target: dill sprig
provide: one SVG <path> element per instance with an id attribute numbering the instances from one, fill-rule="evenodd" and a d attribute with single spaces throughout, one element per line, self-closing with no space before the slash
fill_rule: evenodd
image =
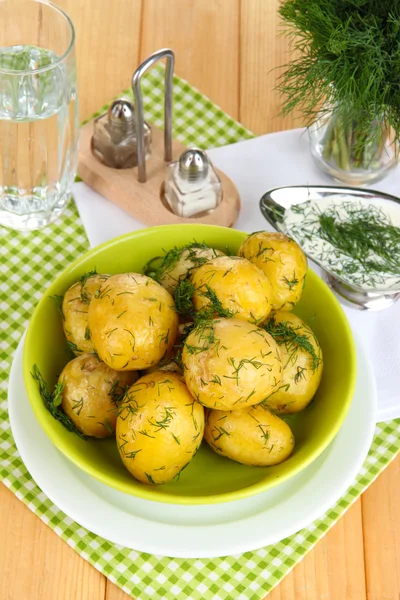
<path id="1" fill-rule="evenodd" d="M 142 270 L 144 274 L 158 281 L 160 280 L 162 274 L 172 269 L 176 264 L 185 250 L 189 250 L 188 257 L 187 257 L 196 267 L 208 262 L 209 259 L 197 255 L 195 250 L 200 249 L 207 249 L 211 248 L 207 244 L 195 242 L 181 246 L 175 246 L 170 250 L 165 252 L 164 256 L 157 256 L 147 262 Z"/>
<path id="2" fill-rule="evenodd" d="M 360 149 L 383 134 L 378 127 L 374 127 L 375 121 L 384 122 L 386 130 L 393 129 L 396 143 L 400 136 L 400 89 L 398 83 L 400 76 L 400 6 L 398 0 L 353 0 L 344 2 L 339 0 L 283 0 L 279 12 L 287 26 L 286 34 L 290 37 L 296 58 L 286 65 L 286 70 L 280 78 L 277 88 L 285 97 L 284 115 L 299 109 L 310 125 L 314 121 L 323 104 L 331 105 L 345 127 L 355 119 Z"/>
<path id="3" fill-rule="evenodd" d="M 264 330 L 272 336 L 278 345 L 284 345 L 290 356 L 290 360 L 295 360 L 296 354 L 299 349 L 303 350 L 309 354 L 311 358 L 311 368 L 313 372 L 317 369 L 322 359 L 317 354 L 314 347 L 309 338 L 305 333 L 300 333 L 302 326 L 294 326 L 288 322 L 277 322 L 273 316 L 268 321 L 261 326 Z"/>
<path id="4" fill-rule="evenodd" d="M 97 275 L 97 271 L 96 268 L 83 274 L 78 280 L 81 284 L 82 288 L 84 287 L 86 283 L 89 278 L 94 276 Z"/>
<path id="5" fill-rule="evenodd" d="M 351 284 L 373 288 L 388 286 L 387 278 L 394 278 L 396 285 L 400 279 L 400 228 L 393 225 L 389 217 L 381 208 L 369 203 L 367 204 L 357 201 L 342 201 L 338 204 L 332 203 L 323 209 L 312 201 L 308 201 L 292 207 L 293 212 L 301 217 L 299 221 L 285 223 L 288 232 L 304 249 L 309 255 L 332 272 Z M 321 246 L 320 239 L 325 243 Z"/>
<path id="6" fill-rule="evenodd" d="M 352 212 L 350 220 L 341 222 L 333 215 L 326 212 L 319 215 L 320 237 L 335 246 L 346 255 L 359 262 L 364 270 L 368 272 L 375 271 L 392 274 L 400 277 L 400 229 L 379 219 L 377 214 L 364 207 Z"/>
<path id="7" fill-rule="evenodd" d="M 109 390 L 108 394 L 110 397 L 112 402 L 115 406 L 119 407 L 125 396 L 130 387 L 129 383 L 125 385 L 121 383 L 119 379 L 115 379 L 112 384 Z"/>
<path id="8" fill-rule="evenodd" d="M 76 434 L 82 439 L 87 440 L 88 436 L 84 435 L 73 423 L 69 417 L 64 413 L 60 406 L 62 401 L 63 383 L 58 383 L 56 384 L 52 393 L 50 393 L 47 384 L 44 380 L 36 363 L 31 374 L 33 378 L 37 383 L 40 394 L 47 409 L 53 417 L 61 423 L 67 430 Z"/>
<path id="9" fill-rule="evenodd" d="M 209 301 L 209 304 L 199 311 L 201 319 L 204 320 L 205 317 L 210 317 L 211 318 L 217 316 L 225 318 L 229 318 L 233 317 L 235 313 L 232 310 L 224 308 L 216 293 L 209 285 L 205 284 L 198 292 L 200 296 L 206 297 Z"/>
<path id="10" fill-rule="evenodd" d="M 192 318 L 195 312 L 193 304 L 193 296 L 195 292 L 195 287 L 188 277 L 181 281 L 177 286 L 175 290 L 174 295 L 175 306 L 178 313 L 180 315 L 185 319 L 189 319 Z"/>
<path id="11" fill-rule="evenodd" d="M 51 299 L 54 303 L 57 309 L 61 316 L 63 321 L 65 320 L 65 317 L 62 306 L 63 302 L 63 295 L 54 295 L 49 297 L 51 298 Z"/>

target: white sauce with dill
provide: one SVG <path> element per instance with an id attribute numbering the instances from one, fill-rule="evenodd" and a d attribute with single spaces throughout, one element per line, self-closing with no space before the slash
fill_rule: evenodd
<path id="1" fill-rule="evenodd" d="M 286 209 L 281 227 L 285 232 L 297 241 L 307 255 L 331 273 L 338 276 L 347 283 L 367 289 L 391 290 L 400 288 L 400 205 L 384 199 L 376 198 L 369 200 L 364 198 L 357 200 L 345 195 L 337 195 L 317 200 L 310 200 Z M 335 224 L 364 223 L 372 223 L 382 228 L 379 237 L 371 235 L 368 239 L 366 232 L 361 235 L 361 243 L 371 239 L 371 246 L 378 243 L 379 248 L 384 248 L 386 253 L 384 258 L 371 249 L 361 260 L 351 253 L 347 253 L 326 239 L 326 235 L 321 226 L 320 217 L 322 215 L 332 217 Z M 358 250 L 356 234 L 354 238 L 354 247 Z M 378 269 L 370 265 L 380 265 Z"/>

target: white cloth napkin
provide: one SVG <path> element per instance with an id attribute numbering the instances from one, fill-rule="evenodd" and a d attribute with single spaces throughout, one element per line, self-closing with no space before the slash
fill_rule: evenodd
<path id="1" fill-rule="evenodd" d="M 303 130 L 291 130 L 266 135 L 246 141 L 209 151 L 210 156 L 216 166 L 225 172 L 236 184 L 241 198 L 242 206 L 235 228 L 247 232 L 271 228 L 259 211 L 259 200 L 268 189 L 286 185 L 323 184 L 334 185 L 334 181 L 319 171 L 310 156 L 307 132 Z M 378 411 L 377 422 L 400 417 L 400 301 L 382 312 L 365 312 L 343 306 L 351 325 L 367 351 L 375 373 L 378 393 Z M 76 183 L 74 187 L 74 197 L 92 247 L 120 235 L 146 226 L 98 194 L 83 183 Z M 372 187 L 379 190 L 396 195 L 400 192 L 400 166 L 394 169 L 385 179 Z"/>

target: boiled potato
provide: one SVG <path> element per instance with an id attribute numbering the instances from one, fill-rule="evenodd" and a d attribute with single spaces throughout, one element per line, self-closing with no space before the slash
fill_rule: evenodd
<path id="1" fill-rule="evenodd" d="M 126 390 L 137 378 L 136 372 L 119 373 L 98 360 L 94 354 L 84 354 L 70 361 L 64 368 L 59 378 L 59 383 L 63 385 L 61 394 L 62 400 L 61 405 L 64 411 L 78 429 L 85 435 L 100 438 L 111 437 L 115 432 L 118 406 Z"/>
<path id="2" fill-rule="evenodd" d="M 159 257 L 149 263 L 146 269 L 146 274 L 151 276 L 154 275 L 161 285 L 172 295 L 180 282 L 191 272 L 201 265 L 218 256 L 224 255 L 224 253 L 216 249 L 211 248 L 205 245 L 194 242 L 194 243 L 180 247 L 176 247 L 166 253 L 161 262 L 154 270 L 151 266 L 160 261 Z"/>
<path id="3" fill-rule="evenodd" d="M 171 480 L 189 463 L 201 444 L 204 430 L 204 408 L 194 400 L 180 376 L 172 372 L 159 371 L 144 376 L 131 387 L 124 398 L 117 417 L 117 444 L 122 461 L 130 473 L 141 482 L 152 484 L 161 484 Z"/>
<path id="4" fill-rule="evenodd" d="M 260 466 L 269 466 L 279 464 L 288 458 L 294 449 L 294 436 L 289 426 L 281 419 L 275 415 L 262 405 L 257 405 L 243 410 L 233 411 L 210 410 L 207 415 L 204 438 L 213 450 L 217 453 L 245 465 Z"/>
<path id="5" fill-rule="evenodd" d="M 273 310 L 291 310 L 300 299 L 304 285 L 307 269 L 307 260 L 299 245 L 293 240 L 280 233 L 272 233 L 263 231 L 252 234 L 241 244 L 238 254 L 246 258 L 259 267 L 270 280 L 272 287 L 272 293 L 271 302 Z"/>
<path id="6" fill-rule="evenodd" d="M 112 368 L 119 371 L 145 369 L 159 362 L 170 350 L 175 342 L 178 326 L 178 319 L 171 296 L 163 287 L 152 279 L 143 275 L 134 273 L 128 273 L 111 276 L 104 284 L 92 300 L 89 306 L 88 320 L 92 341 L 100 359 Z"/>
<path id="7" fill-rule="evenodd" d="M 224 256 L 214 259 L 196 269 L 191 278 L 195 289 L 193 300 L 194 307 L 198 311 L 206 307 L 213 306 L 216 301 L 220 303 L 223 309 L 230 311 L 232 315 L 239 319 L 243 319 L 257 324 L 265 320 L 271 309 L 272 291 L 270 281 L 260 269 L 244 258 Z"/>
<path id="8" fill-rule="evenodd" d="M 198 326 L 189 334 L 184 344 L 182 356 L 185 382 L 193 396 L 204 406 L 221 410 L 234 410 L 257 404 L 263 400 L 279 387 L 282 375 L 282 365 L 278 346 L 271 336 L 262 329 L 242 320 L 232 318 L 228 319 L 217 319 Z"/>
<path id="9" fill-rule="evenodd" d="M 94 295 L 104 282 L 108 279 L 109 275 L 92 274 L 84 277 L 79 281 L 72 285 L 65 294 L 62 301 L 62 311 L 64 332 L 69 346 L 75 355 L 93 351 L 94 347 L 91 339 L 90 330 L 88 326 L 88 315 L 89 303 Z"/>
<path id="10" fill-rule="evenodd" d="M 278 343 L 282 358 L 283 374 L 279 389 L 265 400 L 266 406 L 279 413 L 296 413 L 305 408 L 315 395 L 321 380 L 323 368 L 322 350 L 312 330 L 298 317 L 290 312 L 279 311 L 264 325 Z"/>

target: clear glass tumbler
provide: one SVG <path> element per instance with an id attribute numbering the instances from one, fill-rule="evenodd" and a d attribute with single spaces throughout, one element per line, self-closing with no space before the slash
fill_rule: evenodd
<path id="1" fill-rule="evenodd" d="M 18 230 L 33 230 L 41 228 L 52 222 L 63 212 L 69 201 L 77 164 L 78 130 L 79 125 L 74 47 L 75 37 L 74 27 L 70 19 L 60 8 L 45 0 L 0 0 L 0 224 Z"/>

